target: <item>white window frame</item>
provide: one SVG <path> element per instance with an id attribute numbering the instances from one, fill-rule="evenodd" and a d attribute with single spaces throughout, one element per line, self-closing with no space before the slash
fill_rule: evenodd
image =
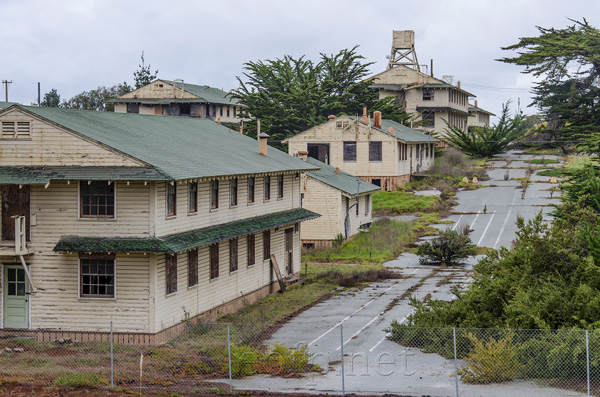
<path id="1" fill-rule="evenodd" d="M 114 296 L 105 298 L 101 297 L 89 297 L 81 296 L 81 258 L 79 255 L 77 259 L 78 273 L 78 279 L 77 286 L 78 296 L 78 300 L 87 300 L 116 301 L 117 299 L 117 291 L 118 293 L 117 286 L 117 255 L 115 254 L 113 267 L 114 271 Z"/>

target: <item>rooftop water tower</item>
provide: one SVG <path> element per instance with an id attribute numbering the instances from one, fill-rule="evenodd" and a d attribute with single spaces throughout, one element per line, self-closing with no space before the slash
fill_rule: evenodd
<path id="1" fill-rule="evenodd" d="M 415 34 L 413 30 L 403 30 L 399 31 L 393 31 L 393 39 L 391 53 L 387 69 L 390 69 L 396 66 L 402 65 L 410 67 L 418 71 L 420 71 L 415 48 Z"/>

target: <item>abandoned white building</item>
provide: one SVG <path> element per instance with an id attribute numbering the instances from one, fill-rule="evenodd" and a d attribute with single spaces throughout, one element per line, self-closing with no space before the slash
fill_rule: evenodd
<path id="1" fill-rule="evenodd" d="M 161 343 L 184 330 L 184 320 L 224 313 L 280 289 L 277 280 L 300 271 L 300 222 L 319 216 L 301 207 L 301 173 L 319 168 L 268 146 L 264 137 L 259 142 L 206 119 L 149 116 L 0 104 L 0 187 L 2 198 L 0 328 L 25 330 L 46 341 L 68 332 L 76 338 L 79 332 L 105 339 L 111 320 L 123 343 Z"/>
<path id="2" fill-rule="evenodd" d="M 478 103 L 476 99 L 473 105 L 469 104 L 468 128 L 473 127 L 483 127 L 490 124 L 490 116 L 495 116 L 495 114 L 485 110 L 478 107 Z"/>
<path id="3" fill-rule="evenodd" d="M 347 239 L 368 228 L 372 222 L 372 194 L 380 190 L 380 187 L 367 182 L 329 165 L 307 156 L 307 152 L 303 152 L 299 155 L 309 163 L 321 169 L 307 172 L 302 175 L 302 206 L 308 210 L 321 214 L 321 216 L 304 223 L 301 232 L 301 239 L 303 248 L 317 248 L 330 247 L 334 239 L 340 234 Z"/>
<path id="4" fill-rule="evenodd" d="M 328 121 L 284 140 L 288 145 L 289 154 L 297 156 L 299 152 L 307 151 L 309 156 L 346 172 L 387 190 L 393 190 L 409 181 L 412 174 L 429 169 L 434 163 L 434 145 L 439 142 L 436 138 L 405 126 L 397 122 L 382 118 L 381 112 L 375 112 L 372 120 L 367 117 L 365 108 L 365 115 L 360 119 L 344 115 L 337 117 L 331 115 Z"/>
<path id="5" fill-rule="evenodd" d="M 107 101 L 115 104 L 115 112 L 122 113 L 134 113 L 158 115 L 183 116 L 205 118 L 226 123 L 238 123 L 242 121 L 241 112 L 244 105 L 223 90 L 205 85 L 198 85 L 186 83 L 182 80 L 171 81 L 162 79 L 158 79 L 142 87 L 114 99 Z"/>

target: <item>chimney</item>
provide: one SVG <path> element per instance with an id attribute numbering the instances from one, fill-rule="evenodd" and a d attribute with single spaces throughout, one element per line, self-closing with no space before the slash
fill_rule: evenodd
<path id="1" fill-rule="evenodd" d="M 339 174 L 340 170 L 339 171 L 339 167 L 336 167 L 335 171 L 336 169 L 336 174 Z"/>
<path id="2" fill-rule="evenodd" d="M 389 126 L 387 130 L 388 133 L 393 134 L 395 133 L 394 128 L 391 126 Z"/>
<path id="3" fill-rule="evenodd" d="M 269 138 L 269 135 L 263 132 L 263 133 L 258 134 L 259 146 L 259 153 L 264 156 L 267 156 L 267 138 Z"/>
<path id="4" fill-rule="evenodd" d="M 328 120 L 331 120 L 336 119 L 336 116 L 334 115 L 329 115 L 328 118 Z"/>
<path id="5" fill-rule="evenodd" d="M 461 82 L 459 81 L 457 81 L 457 88 L 459 88 L 460 90 L 461 86 Z"/>
<path id="6" fill-rule="evenodd" d="M 476 100 L 474 101 L 475 105 L 473 106 L 478 107 L 478 101 Z"/>
<path id="7" fill-rule="evenodd" d="M 382 113 L 379 111 L 375 111 L 373 114 L 373 126 L 376 128 L 380 129 L 382 128 L 381 124 L 382 118 Z"/>
<path id="8" fill-rule="evenodd" d="M 370 122 L 367 116 L 367 106 L 363 107 L 363 115 L 360 121 L 366 123 Z"/>
<path id="9" fill-rule="evenodd" d="M 308 151 L 298 151 L 298 157 L 305 161 L 307 160 L 308 155 Z"/>

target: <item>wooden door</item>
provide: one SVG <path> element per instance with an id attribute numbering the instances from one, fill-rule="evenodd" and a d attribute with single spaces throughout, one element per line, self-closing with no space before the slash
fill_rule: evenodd
<path id="1" fill-rule="evenodd" d="M 285 250 L 286 270 L 288 274 L 293 274 L 293 229 L 291 228 L 285 230 Z"/>
<path id="2" fill-rule="evenodd" d="M 18 185 L 5 185 L 2 190 L 2 241 L 14 241 L 15 237 L 15 219 L 11 216 L 20 215 L 25 216 L 26 222 L 26 226 L 27 240 L 30 240 L 30 185 L 23 185 L 20 189 Z"/>
<path id="3" fill-rule="evenodd" d="M 3 287 L 4 299 L 4 306 L 3 310 L 4 316 L 3 322 L 4 328 L 29 328 L 29 297 L 28 293 L 29 289 L 27 278 L 23 266 L 15 264 L 16 265 L 4 265 L 4 283 Z"/>

